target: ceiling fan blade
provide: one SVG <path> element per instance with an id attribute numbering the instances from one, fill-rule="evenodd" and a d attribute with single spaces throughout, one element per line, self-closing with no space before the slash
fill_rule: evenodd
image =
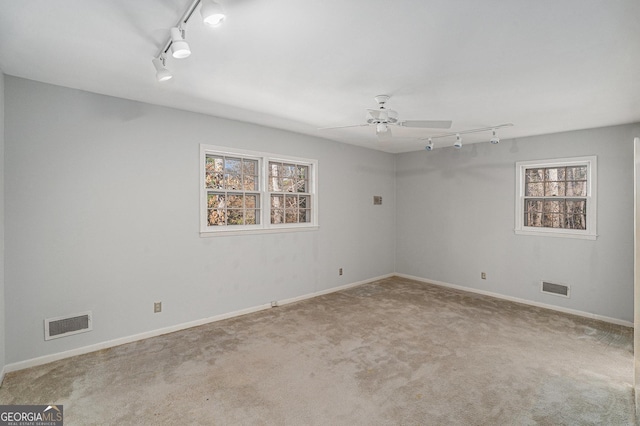
<path id="1" fill-rule="evenodd" d="M 422 128 L 441 128 L 446 129 L 451 128 L 452 122 L 451 120 L 405 120 L 407 121 L 402 121 L 397 124 L 403 127 Z"/>
<path id="2" fill-rule="evenodd" d="M 344 126 L 330 127 L 318 128 L 318 130 L 325 130 L 338 129 L 349 128 L 362 127 L 366 127 L 370 125 L 369 123 L 364 123 L 366 124 L 348 125 Z"/>

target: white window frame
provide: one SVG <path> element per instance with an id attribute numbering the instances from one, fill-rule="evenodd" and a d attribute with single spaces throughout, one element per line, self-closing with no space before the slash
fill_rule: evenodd
<path id="1" fill-rule="evenodd" d="M 287 156 L 269 153 L 204 144 L 200 144 L 200 165 L 199 169 L 200 177 L 200 235 L 204 237 L 212 236 L 288 232 L 318 230 L 318 194 L 317 187 L 318 165 L 317 160 Z M 205 177 L 206 157 L 210 154 L 258 160 L 259 176 L 259 186 L 257 191 L 260 196 L 260 223 L 253 225 L 241 225 L 209 226 L 207 214 L 207 197 L 208 191 L 205 185 Z M 268 186 L 268 165 L 270 161 L 288 163 L 309 166 L 309 184 L 308 193 L 310 197 L 311 205 L 310 222 L 298 223 L 288 223 L 272 224 L 270 215 L 271 207 L 270 193 Z"/>
<path id="2" fill-rule="evenodd" d="M 523 161 L 515 163 L 516 173 L 515 219 L 515 234 L 524 235 L 562 237 L 595 240 L 597 237 L 597 156 L 585 156 L 583 157 L 577 157 L 543 160 Z M 541 227 L 530 227 L 524 225 L 525 185 L 526 181 L 525 176 L 526 169 L 568 166 L 578 166 L 580 165 L 587 165 L 587 172 L 586 219 L 587 225 L 586 230 L 549 228 Z"/>

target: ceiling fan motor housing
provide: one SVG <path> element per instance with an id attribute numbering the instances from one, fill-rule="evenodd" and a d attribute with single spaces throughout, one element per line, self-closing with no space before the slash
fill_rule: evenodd
<path id="1" fill-rule="evenodd" d="M 398 113 L 394 110 L 382 108 L 378 110 L 373 110 L 371 109 L 367 110 L 366 121 L 369 124 L 377 124 L 381 123 L 388 124 L 394 124 L 398 122 Z"/>

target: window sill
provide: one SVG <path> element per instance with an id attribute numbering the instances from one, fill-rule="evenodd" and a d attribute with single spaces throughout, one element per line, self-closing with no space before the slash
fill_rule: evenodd
<path id="1" fill-rule="evenodd" d="M 274 228 L 246 229 L 242 230 L 226 230 L 204 231 L 200 232 L 200 238 L 219 237 L 228 236 L 247 235 L 264 234 L 287 233 L 294 232 L 317 231 L 320 226 L 288 226 L 290 227 Z"/>
<path id="2" fill-rule="evenodd" d="M 556 231 L 526 230 L 515 229 L 514 231 L 516 235 L 540 236 L 545 237 L 550 237 L 571 238 L 575 239 L 596 240 L 597 238 L 597 234 L 577 233 L 564 232 L 560 231 Z"/>

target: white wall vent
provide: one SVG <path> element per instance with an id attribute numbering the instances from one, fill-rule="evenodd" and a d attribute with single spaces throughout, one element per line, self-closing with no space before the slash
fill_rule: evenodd
<path id="1" fill-rule="evenodd" d="M 556 283 L 549 282 L 545 281 L 541 281 L 541 291 L 544 293 L 551 294 L 555 295 L 570 298 L 570 287 L 567 285 Z"/>
<path id="2" fill-rule="evenodd" d="M 49 318 L 44 320 L 45 336 L 45 340 L 49 340 L 85 332 L 92 330 L 92 311 L 87 311 L 71 316 Z"/>

